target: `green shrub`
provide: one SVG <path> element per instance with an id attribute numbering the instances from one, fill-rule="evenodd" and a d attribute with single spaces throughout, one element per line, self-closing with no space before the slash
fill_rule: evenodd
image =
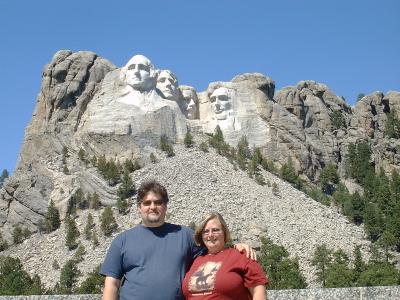
<path id="1" fill-rule="evenodd" d="M 187 132 L 185 136 L 184 141 L 185 147 L 189 148 L 193 146 L 194 145 L 193 136 L 189 133 L 191 132 Z"/>
<path id="2" fill-rule="evenodd" d="M 160 137 L 160 146 L 161 150 L 165 152 L 167 155 L 167 157 L 170 157 L 175 156 L 175 155 L 172 144 L 165 135 L 164 135 Z"/>
<path id="3" fill-rule="evenodd" d="M 116 230 L 118 226 L 114 217 L 113 211 L 112 211 L 111 207 L 106 207 L 103 212 L 100 219 L 101 223 L 101 228 L 105 236 L 109 236 Z"/>
<path id="4" fill-rule="evenodd" d="M 209 152 L 209 150 L 208 143 L 207 143 L 203 141 L 203 142 L 200 143 L 199 147 L 201 151 L 205 152 Z"/>

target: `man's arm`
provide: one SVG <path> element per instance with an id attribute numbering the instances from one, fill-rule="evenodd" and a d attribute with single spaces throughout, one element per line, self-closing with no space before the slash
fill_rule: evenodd
<path id="1" fill-rule="evenodd" d="M 243 254 L 245 254 L 247 258 L 249 258 L 253 260 L 257 260 L 257 258 L 256 251 L 249 246 L 248 244 L 242 243 L 237 243 L 239 244 L 234 244 L 233 247 Z"/>
<path id="2" fill-rule="evenodd" d="M 267 300 L 266 290 L 264 286 L 263 285 L 259 285 L 252 288 L 249 288 L 249 290 L 252 296 L 252 300 Z"/>
<path id="3" fill-rule="evenodd" d="M 120 285 L 120 280 L 106 275 L 105 280 L 103 294 L 103 300 L 117 300 L 118 298 L 118 292 Z"/>

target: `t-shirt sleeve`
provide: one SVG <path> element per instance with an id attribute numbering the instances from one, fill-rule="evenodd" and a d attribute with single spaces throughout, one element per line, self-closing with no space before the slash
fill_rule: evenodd
<path id="1" fill-rule="evenodd" d="M 122 249 L 123 243 L 123 235 L 121 234 L 114 239 L 109 248 L 106 256 L 101 268 L 100 273 L 101 275 L 108 276 L 118 279 L 120 279 L 124 276 L 123 267 Z"/>
<path id="2" fill-rule="evenodd" d="M 192 260 L 203 253 L 204 252 L 204 248 L 200 246 L 196 245 L 194 238 L 194 232 L 191 228 L 187 228 L 187 233 L 190 247 L 191 257 Z"/>
<path id="3" fill-rule="evenodd" d="M 244 277 L 244 285 L 247 289 L 248 288 L 254 287 L 258 285 L 264 285 L 268 283 L 268 280 L 261 266 L 258 262 L 255 261 L 250 259 L 244 258 L 246 261 L 245 265 L 243 279 Z"/>

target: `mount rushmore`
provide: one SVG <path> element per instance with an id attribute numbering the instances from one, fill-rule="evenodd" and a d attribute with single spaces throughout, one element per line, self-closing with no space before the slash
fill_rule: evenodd
<path id="1" fill-rule="evenodd" d="M 389 92 L 385 95 L 379 92 L 363 97 L 352 109 L 343 98 L 335 95 L 326 85 L 312 81 L 303 81 L 275 92 L 275 83 L 270 77 L 257 73 L 249 73 L 238 75 L 228 82 L 214 82 L 209 84 L 207 90 L 200 92 L 189 86 L 180 86 L 174 73 L 169 70 L 158 70 L 144 55 L 135 55 L 121 69 L 92 52 L 63 50 L 56 53 L 43 72 L 42 83 L 31 122 L 26 129 L 16 170 L 0 191 L 0 224 L 5 236 L 9 237 L 14 225 L 20 224 L 34 231 L 45 213 L 51 199 L 64 215 L 68 200 L 77 188 L 81 187 L 87 192 L 98 192 L 104 205 L 114 204 L 116 200 L 115 188 L 109 186 L 97 178 L 94 171 L 88 170 L 80 164 L 77 158 L 79 150 L 84 149 L 88 156 L 101 156 L 121 162 L 127 159 L 139 160 L 143 164 L 149 163 L 149 155 L 158 148 L 161 136 L 165 136 L 174 143 L 182 143 L 187 131 L 196 136 L 213 133 L 217 125 L 222 129 L 225 140 L 234 147 L 242 136 L 246 136 L 251 147 L 259 147 L 262 153 L 278 166 L 284 165 L 290 156 L 299 175 L 310 182 L 317 182 L 321 169 L 330 162 L 338 166 L 339 173 L 343 176 L 348 144 L 363 140 L 371 142 L 375 166 L 388 172 L 399 168 L 400 156 L 399 140 L 386 138 L 384 134 L 388 111 L 400 112 L 400 92 Z M 339 111 L 344 121 L 344 126 L 338 127 L 333 124 L 332 115 Z M 62 171 L 66 161 L 70 174 Z M 69 152 L 66 159 L 65 148 Z"/>

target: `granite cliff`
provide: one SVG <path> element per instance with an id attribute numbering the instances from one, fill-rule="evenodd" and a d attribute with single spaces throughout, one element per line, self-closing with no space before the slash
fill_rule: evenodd
<path id="1" fill-rule="evenodd" d="M 385 95 L 379 92 L 364 97 L 351 108 L 342 98 L 335 95 L 326 85 L 312 81 L 301 81 L 297 85 L 286 87 L 275 93 L 275 82 L 269 77 L 256 73 L 238 75 L 229 82 L 215 82 L 210 84 L 206 91 L 198 92 L 189 86 L 179 86 L 176 76 L 168 70 L 157 70 L 148 59 L 140 55 L 134 57 L 121 69 L 92 52 L 74 52 L 64 50 L 56 53 L 43 72 L 42 84 L 32 119 L 26 130 L 16 170 L 0 191 L 0 229 L 6 239 L 10 240 L 13 227 L 20 224 L 34 233 L 52 199 L 64 218 L 70 197 L 80 188 L 86 193 L 97 192 L 103 205 L 114 205 L 117 199 L 117 186 L 110 185 L 101 177 L 96 169 L 85 164 L 79 159 L 79 152 L 82 148 L 88 157 L 103 157 L 122 163 L 127 159 L 139 161 L 146 169 L 131 174 L 137 183 L 148 177 L 159 179 L 173 192 L 175 203 L 171 208 L 171 221 L 187 224 L 204 211 L 204 207 L 221 211 L 231 223 L 241 240 L 255 240 L 266 229 L 276 242 L 284 244 L 292 254 L 305 259 L 311 254 L 314 245 L 322 240 L 350 251 L 355 244 L 368 244 L 363 238 L 362 228 L 350 224 L 331 208 L 323 207 L 267 172 L 266 177 L 282 186 L 280 199 L 271 194 L 271 188 L 258 186 L 254 183 L 245 183 L 247 179 L 229 165 L 219 165 L 225 158 L 219 158 L 212 152 L 206 155 L 198 151 L 179 151 L 175 160 L 163 158 L 160 164 L 150 164 L 149 153 L 159 153 L 158 146 L 161 135 L 179 146 L 189 130 L 200 142 L 219 125 L 228 143 L 235 146 L 242 136 L 246 136 L 251 147 L 259 147 L 264 155 L 281 167 L 290 156 L 300 176 L 312 183 L 317 183 L 321 169 L 329 163 L 337 165 L 343 177 L 348 144 L 367 140 L 372 146 L 375 168 L 382 168 L 388 173 L 400 167 L 399 140 L 387 137 L 385 133 L 388 114 L 400 112 L 400 92 L 390 92 Z M 134 72 L 140 73 L 143 79 L 140 84 L 132 79 Z M 143 70 L 133 70 L 138 65 L 144 65 Z M 342 244 L 343 235 L 350 245 Z M 35 244 L 45 237 L 38 236 Z M 310 268 L 305 261 L 303 268 Z M 183 167 L 187 161 L 192 165 Z"/>

